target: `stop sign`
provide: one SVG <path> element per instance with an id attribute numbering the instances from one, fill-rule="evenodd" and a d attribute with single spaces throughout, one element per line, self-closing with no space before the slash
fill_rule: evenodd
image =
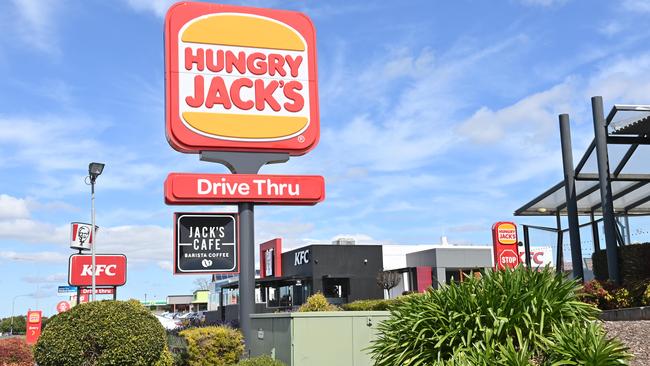
<path id="1" fill-rule="evenodd" d="M 69 302 L 67 301 L 61 301 L 57 304 L 56 308 L 58 313 L 61 313 L 70 310 L 71 307 Z"/>
<path id="2" fill-rule="evenodd" d="M 507 249 L 502 251 L 499 255 L 499 259 L 498 268 L 512 268 L 516 267 L 519 263 L 519 256 L 514 251 L 510 249 Z"/>

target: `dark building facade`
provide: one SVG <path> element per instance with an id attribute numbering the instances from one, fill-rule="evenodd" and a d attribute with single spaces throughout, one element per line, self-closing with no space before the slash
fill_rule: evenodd
<path id="1" fill-rule="evenodd" d="M 281 253 L 281 242 L 276 240 L 260 245 L 261 278 L 256 279 L 256 286 L 261 302 L 256 307 L 258 311 L 267 312 L 295 309 L 304 303 L 309 296 L 321 292 L 332 304 L 342 304 L 362 299 L 383 299 L 383 291 L 376 283 L 377 274 L 383 270 L 382 245 L 350 245 L 316 244 Z M 228 293 L 237 293 L 238 282 L 222 285 L 222 299 L 231 297 Z M 222 304 L 222 318 L 227 321 L 231 320 L 227 308 L 237 306 L 231 303 L 231 305 Z"/>

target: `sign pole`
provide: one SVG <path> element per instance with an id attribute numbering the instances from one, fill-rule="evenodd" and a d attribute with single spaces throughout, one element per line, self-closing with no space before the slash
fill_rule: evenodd
<path id="1" fill-rule="evenodd" d="M 240 262 L 239 285 L 239 315 L 240 329 L 243 333 L 246 344 L 250 344 L 253 334 L 251 326 L 250 314 L 254 313 L 255 299 L 254 224 L 254 202 L 238 203 L 240 242 Z M 255 153 L 233 152 L 201 151 L 200 159 L 204 161 L 219 163 L 225 166 L 234 174 L 258 174 L 261 167 L 267 164 L 283 163 L 289 160 L 289 155 L 285 153 Z"/>

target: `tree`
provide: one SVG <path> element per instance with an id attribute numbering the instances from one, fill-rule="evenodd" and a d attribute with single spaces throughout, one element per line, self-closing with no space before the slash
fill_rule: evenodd
<path id="1" fill-rule="evenodd" d="M 195 290 L 209 290 L 209 287 L 211 282 L 209 278 L 196 278 L 198 279 L 194 280 Z"/>
<path id="2" fill-rule="evenodd" d="M 383 271 L 378 274 L 377 278 L 377 282 L 378 286 L 388 292 L 388 296 L 390 299 L 390 289 L 394 288 L 400 284 L 402 277 L 401 273 L 390 271 Z"/>

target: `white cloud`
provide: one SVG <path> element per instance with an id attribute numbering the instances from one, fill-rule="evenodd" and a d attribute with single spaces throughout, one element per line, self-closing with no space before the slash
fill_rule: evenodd
<path id="1" fill-rule="evenodd" d="M 28 206 L 26 200 L 17 198 L 4 194 L 0 194 L 0 220 L 15 219 L 23 219 L 29 217 L 29 211 Z"/>
<path id="2" fill-rule="evenodd" d="M 650 12 L 650 1 L 648 0 L 624 0 L 623 5 L 624 9 L 635 12 L 643 13 L 647 13 Z"/>
<path id="3" fill-rule="evenodd" d="M 59 53 L 58 44 L 56 33 L 56 17 L 62 2 L 54 0 L 12 0 L 18 17 L 14 19 L 15 25 L 14 29 L 18 30 L 20 37 L 37 49 L 44 52 L 55 55 Z"/>
<path id="4" fill-rule="evenodd" d="M 157 16 L 164 17 L 166 13 L 170 6 L 179 1 L 173 0 L 126 0 L 127 4 L 135 10 L 142 12 L 151 12 Z"/>
<path id="5" fill-rule="evenodd" d="M 29 283 L 62 283 L 67 282 L 68 277 L 68 273 L 58 273 L 45 276 L 41 275 L 27 276 L 22 277 L 22 281 Z"/>
<path id="6" fill-rule="evenodd" d="M 68 261 L 69 255 L 57 252 L 45 251 L 29 252 L 1 251 L 0 252 L 0 258 L 8 260 L 22 262 L 45 263 L 65 263 Z"/>

